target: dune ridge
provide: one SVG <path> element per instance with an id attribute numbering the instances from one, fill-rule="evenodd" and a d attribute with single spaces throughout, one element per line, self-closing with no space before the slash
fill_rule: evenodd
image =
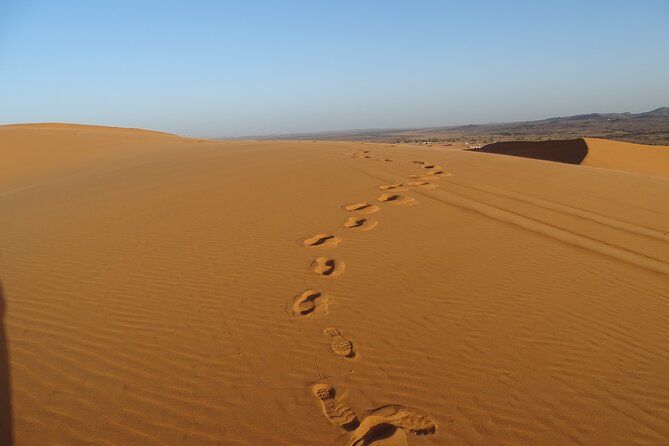
<path id="1" fill-rule="evenodd" d="M 24 123 L 22 124 L 14 124 L 0 125 L 0 129 L 13 130 L 43 130 L 52 131 L 56 130 L 71 131 L 92 131 L 98 133 L 102 131 L 118 133 L 129 133 L 146 136 L 147 135 L 161 136 L 185 138 L 171 133 L 139 128 L 134 128 L 96 125 L 71 123 Z"/>
<path id="2" fill-rule="evenodd" d="M 4 144 L 0 153 L 0 187 L 13 183 L 15 190 L 32 187 L 53 178 L 65 179 L 67 175 L 79 173 L 113 163 L 128 162 L 152 151 L 165 151 L 182 143 L 200 141 L 169 134 L 145 130 L 69 124 L 17 124 L 0 126 L 0 140 Z M 4 194 L 8 193 L 9 189 L 4 187 Z"/>
<path id="3" fill-rule="evenodd" d="M 204 142 L 94 130 L 78 133 L 0 129 L 0 165 L 14 164 L 16 173 L 0 180 L 0 269 L 5 305 L 4 327 L 9 361 L 14 444 L 233 445 L 318 445 L 649 444 L 662 444 L 669 435 L 669 386 L 665 380 L 669 362 L 669 204 L 657 198 L 669 195 L 669 182 L 657 176 L 483 153 L 420 147 L 338 142 Z M 9 142 L 18 141 L 33 155 L 62 154 L 64 159 L 34 164 L 15 155 Z M 400 207 L 387 200 L 399 191 L 413 205 Z"/>
<path id="4" fill-rule="evenodd" d="M 588 153 L 581 165 L 659 176 L 669 176 L 669 146 L 657 146 L 624 142 L 595 138 L 585 138 L 588 149 Z"/>
<path id="5" fill-rule="evenodd" d="M 541 141 L 516 141 L 492 143 L 472 151 L 522 157 L 540 160 L 582 165 L 637 173 L 661 176 L 669 176 L 669 146 L 656 146 L 616 141 L 597 138 L 579 138 L 581 139 Z"/>

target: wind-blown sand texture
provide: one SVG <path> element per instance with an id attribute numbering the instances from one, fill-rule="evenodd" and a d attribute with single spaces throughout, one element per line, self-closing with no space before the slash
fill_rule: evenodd
<path id="1" fill-rule="evenodd" d="M 15 445 L 402 445 L 662 445 L 669 434 L 669 180 L 661 177 L 492 154 L 415 146 L 326 142 L 212 142 L 141 131 L 74 127 L 0 126 L 0 266 Z M 9 420 L 5 398 L 0 427 Z M 412 206 L 394 205 L 394 194 Z"/>

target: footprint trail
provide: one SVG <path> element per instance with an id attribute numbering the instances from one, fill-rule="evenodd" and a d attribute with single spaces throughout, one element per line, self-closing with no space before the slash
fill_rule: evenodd
<path id="1" fill-rule="evenodd" d="M 378 186 L 377 188 L 384 191 L 394 190 L 397 191 L 401 191 L 406 190 L 402 183 L 394 183 L 396 184 L 382 185 Z"/>
<path id="2" fill-rule="evenodd" d="M 434 183 L 426 181 L 416 181 L 414 182 L 409 182 L 408 181 L 407 186 L 411 187 L 428 188 L 434 188 L 438 187 L 438 185 Z"/>
<path id="3" fill-rule="evenodd" d="M 312 262 L 312 266 L 315 273 L 321 276 L 326 277 L 335 277 L 340 275 L 344 272 L 345 266 L 343 262 L 333 259 L 325 257 L 319 257 Z"/>
<path id="4" fill-rule="evenodd" d="M 325 234 L 321 233 L 309 238 L 303 240 L 302 245 L 306 247 L 311 247 L 332 248 L 338 245 L 342 240 L 333 235 L 329 234 Z"/>
<path id="5" fill-rule="evenodd" d="M 356 217 L 349 217 L 344 224 L 345 227 L 354 230 L 361 231 L 365 231 L 370 230 L 377 226 L 378 222 L 375 220 L 370 218 Z"/>
<path id="6" fill-rule="evenodd" d="M 355 356 L 353 345 L 350 340 L 343 336 L 341 332 L 336 328 L 327 328 L 322 332 L 326 335 L 333 338 L 331 346 L 332 350 L 336 355 L 344 357 L 351 357 Z"/>
<path id="7" fill-rule="evenodd" d="M 362 420 L 357 428 L 352 432 L 344 436 L 337 442 L 337 446 L 364 446 L 373 444 L 383 439 L 387 439 L 389 444 L 400 446 L 407 445 L 406 433 L 417 435 L 428 435 L 436 432 L 436 426 L 428 416 L 408 407 L 396 405 L 388 405 L 370 411 Z"/>
<path id="8" fill-rule="evenodd" d="M 412 205 L 416 203 L 416 201 L 414 198 L 401 195 L 397 194 L 383 194 L 377 198 L 377 201 L 384 203 L 395 205 Z"/>
<path id="9" fill-rule="evenodd" d="M 294 297 L 290 308 L 291 312 L 295 316 L 302 316 L 313 313 L 317 310 L 324 313 L 327 309 L 327 301 L 321 292 L 310 289 Z"/>
<path id="10" fill-rule="evenodd" d="M 320 383 L 313 386 L 312 390 L 314 394 L 321 402 L 323 412 L 330 422 L 336 425 L 344 428 L 351 427 L 355 427 L 358 421 L 357 417 L 351 408 L 335 399 L 335 389 L 328 384 Z"/>
<path id="11" fill-rule="evenodd" d="M 377 206 L 367 202 L 361 202 L 359 203 L 355 203 L 343 206 L 343 210 L 344 209 L 350 212 L 355 212 L 359 214 L 369 214 L 377 212 L 381 209 Z"/>

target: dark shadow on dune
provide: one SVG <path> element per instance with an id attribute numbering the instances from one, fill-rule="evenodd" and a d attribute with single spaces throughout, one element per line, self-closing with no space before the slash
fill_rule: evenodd
<path id="1" fill-rule="evenodd" d="M 586 142 L 582 139 L 573 139 L 569 140 L 531 141 L 520 141 L 500 142 L 487 145 L 471 151 L 506 155 L 536 159 L 572 164 L 580 164 L 584 159 L 588 153 L 588 148 Z"/>
<path id="2" fill-rule="evenodd" d="M 7 446 L 11 446 L 13 442 L 11 399 L 10 382 L 8 349 L 6 340 L 4 322 L 5 302 L 2 284 L 0 280 L 0 445 Z"/>

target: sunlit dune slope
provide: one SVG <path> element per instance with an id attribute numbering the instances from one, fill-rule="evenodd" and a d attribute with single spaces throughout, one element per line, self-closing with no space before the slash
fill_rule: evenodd
<path id="1" fill-rule="evenodd" d="M 669 176 L 669 146 L 657 146 L 638 144 L 594 138 L 585 138 L 588 148 L 588 154 L 583 161 L 583 165 L 660 176 Z"/>
<path id="2" fill-rule="evenodd" d="M 0 126 L 0 187 L 11 185 L 18 187 L 26 187 L 43 180 L 53 174 L 58 175 L 68 172 L 73 172 L 86 166 L 94 166 L 151 151 L 169 149 L 170 145 L 186 139 L 172 134 L 135 129 L 69 124 L 19 124 Z"/>
<path id="3" fill-rule="evenodd" d="M 91 131 L 99 134 L 103 132 L 106 133 L 131 133 L 137 135 L 141 134 L 146 135 L 150 134 L 157 135 L 170 136 L 174 137 L 178 135 L 168 133 L 138 128 L 115 127 L 94 125 L 59 123 L 28 123 L 26 124 L 13 124 L 0 126 L 0 128 L 5 129 L 41 130 L 65 130 L 79 132 L 86 132 Z"/>
<path id="4" fill-rule="evenodd" d="M 661 177 L 437 147 L 327 142 L 203 142 L 166 135 L 96 129 L 1 129 L 0 134 L 0 277 L 5 306 L 4 329 L 9 355 L 12 418 L 16 446 L 49 445 L 199 446 L 216 445 L 374 445 L 662 445 L 669 435 L 669 227 L 669 181 Z"/>

